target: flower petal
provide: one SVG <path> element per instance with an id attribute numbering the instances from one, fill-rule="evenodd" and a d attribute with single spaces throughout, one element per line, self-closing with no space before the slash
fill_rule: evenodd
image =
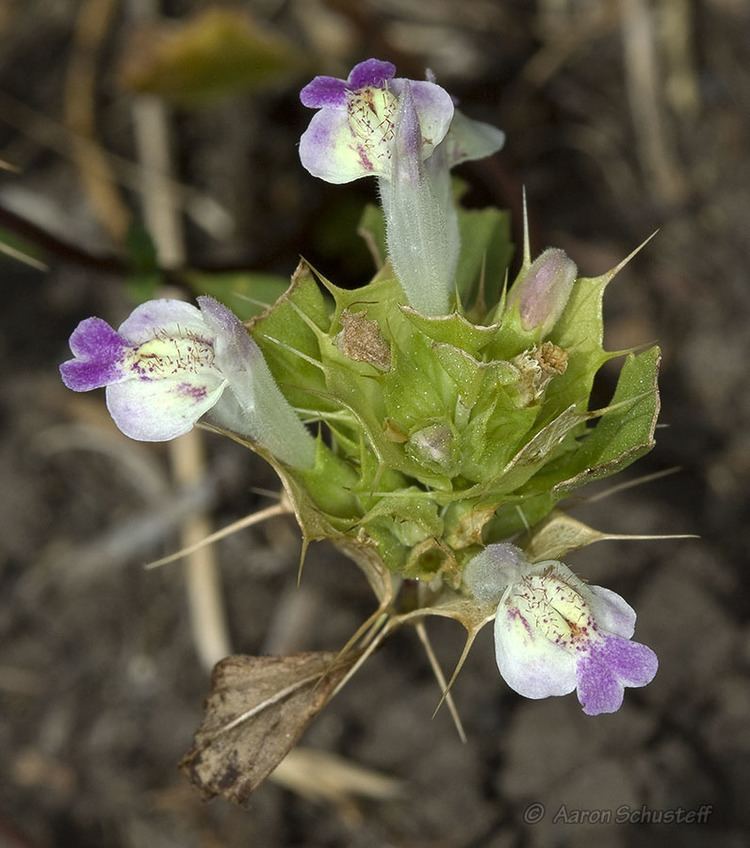
<path id="1" fill-rule="evenodd" d="M 348 110 L 323 109 L 314 115 L 307 129 L 300 138 L 299 155 L 303 166 L 314 176 L 334 184 L 341 184 L 382 172 L 388 158 L 387 144 L 383 143 L 381 153 L 379 148 L 374 148 L 353 132 L 350 124 Z"/>
<path id="2" fill-rule="evenodd" d="M 199 418 L 216 404 L 226 386 L 226 381 L 217 373 L 187 374 L 178 378 L 164 378 L 156 380 L 146 380 L 132 379 L 108 386 L 106 394 L 107 407 L 118 428 L 130 438 L 143 441 L 166 441 L 188 432 Z"/>
<path id="3" fill-rule="evenodd" d="M 206 325 L 199 310 L 195 306 L 176 299 L 156 299 L 138 305 L 119 328 L 120 334 L 133 344 L 139 345 L 158 337 L 172 336 L 183 337 L 191 334 L 205 341 L 210 340 Z"/>
<path id="4" fill-rule="evenodd" d="M 623 698 L 623 687 L 643 687 L 652 681 L 658 669 L 658 660 L 654 652 L 646 646 L 617 636 L 609 636 L 592 646 L 588 654 L 580 660 L 578 667 L 578 696 L 586 714 L 592 715 L 613 712 L 621 706 Z"/>
<path id="5" fill-rule="evenodd" d="M 371 58 L 361 62 L 354 66 L 348 77 L 347 82 L 350 88 L 355 90 L 367 87 L 383 87 L 385 83 L 393 78 L 396 72 L 396 66 L 390 62 Z"/>
<path id="6" fill-rule="evenodd" d="M 622 705 L 624 694 L 624 687 L 600 656 L 593 651 L 589 655 L 581 658 L 578 665 L 577 695 L 585 714 L 592 715 L 616 712 Z"/>
<path id="7" fill-rule="evenodd" d="M 616 593 L 604 587 L 594 586 L 588 586 L 589 596 L 587 600 L 592 611 L 598 629 L 628 639 L 633 636 L 636 620 L 636 612 L 623 598 Z"/>
<path id="8" fill-rule="evenodd" d="M 406 83 L 408 83 L 417 113 L 423 142 L 422 159 L 427 158 L 438 144 L 446 137 L 454 115 L 454 107 L 452 99 L 446 91 L 435 83 L 424 81 L 413 81 L 402 78 L 392 79 L 389 85 L 390 91 L 398 97 L 402 94 Z"/>
<path id="9" fill-rule="evenodd" d="M 631 687 L 643 687 L 652 681 L 658 669 L 658 659 L 654 651 L 644 644 L 614 636 L 605 638 L 601 644 L 596 646 L 595 650 L 609 665 L 612 670 L 625 685 Z"/>
<path id="10" fill-rule="evenodd" d="M 300 99 L 303 105 L 310 108 L 339 107 L 346 105 L 346 99 L 347 86 L 344 80 L 328 76 L 317 76 L 300 91 Z"/>
<path id="11" fill-rule="evenodd" d="M 576 655 L 550 641 L 529 625 L 528 621 L 512 606 L 512 600 L 500 604 L 495 620 L 494 633 L 497 665 L 501 675 L 513 690 L 526 697 L 536 699 L 567 694 L 576 688 Z"/>
<path id="12" fill-rule="evenodd" d="M 245 327 L 232 311 L 215 299 L 208 296 L 202 296 L 197 298 L 202 318 L 214 337 L 215 362 L 218 367 L 228 380 L 233 383 L 233 377 L 249 377 L 251 370 L 257 367 L 259 363 L 265 364 L 259 347 L 251 337 Z"/>
<path id="13" fill-rule="evenodd" d="M 121 379 L 124 375 L 123 364 L 130 347 L 127 341 L 102 319 L 93 317 L 80 322 L 70 338 L 70 348 L 76 358 L 68 361 L 60 365 L 60 374 L 65 385 L 75 391 L 86 391 L 104 386 Z"/>
<path id="14" fill-rule="evenodd" d="M 505 134 L 497 128 L 489 124 L 471 119 L 456 109 L 448 132 L 445 138 L 444 143 L 448 165 L 451 168 L 465 161 L 480 159 L 491 155 L 501 149 L 505 140 Z"/>

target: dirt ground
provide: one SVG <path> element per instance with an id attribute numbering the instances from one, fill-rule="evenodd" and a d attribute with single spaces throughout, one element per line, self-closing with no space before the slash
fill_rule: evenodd
<path id="1" fill-rule="evenodd" d="M 43 246 L 49 274 L 2 257 L 0 507 L 0 848 L 215 848 L 219 846 L 361 848 L 532 848 L 536 846 L 744 846 L 750 822 L 750 637 L 747 566 L 750 466 L 748 219 L 750 215 L 750 6 L 742 0 L 515 0 L 304 2 L 239 3 L 293 43 L 308 65 L 295 78 L 203 106 L 170 111 L 175 175 L 196 196 L 220 205 L 235 223 L 232 233 L 207 214 L 184 215 L 189 263 L 290 273 L 302 252 L 336 281 L 353 286 L 367 278 L 367 257 L 353 237 L 360 206 L 374 195 L 373 185 L 326 186 L 304 173 L 294 146 L 310 115 L 295 100 L 299 85 L 316 72 L 338 72 L 370 54 L 394 59 L 408 76 L 429 65 L 470 114 L 504 127 L 509 139 L 501 155 L 463 170 L 471 205 L 495 204 L 519 212 L 522 184 L 528 190 L 535 249 L 560 245 L 589 276 L 611 267 L 658 227 L 659 234 L 607 291 L 608 347 L 618 349 L 658 339 L 664 350 L 662 424 L 656 449 L 623 476 L 625 480 L 679 466 L 679 472 L 601 500 L 570 503 L 572 514 L 612 534 L 697 533 L 698 541 L 601 542 L 568 560 L 577 574 L 620 592 L 638 610 L 637 638 L 657 650 L 661 669 L 650 687 L 629 691 L 618 714 L 588 719 L 572 697 L 530 702 L 511 693 L 497 674 L 489 630 L 478 641 L 454 691 L 469 739 L 462 745 L 445 710 L 430 719 L 440 693 L 413 631 L 392 637 L 314 723 L 302 743 L 402 781 L 396 799 L 322 801 L 269 780 L 242 810 L 220 800 L 205 804 L 176 768 L 200 719 L 209 681 L 194 652 L 180 563 L 144 572 L 143 563 L 178 546 L 177 525 L 202 511 L 218 527 L 272 502 L 263 491 L 279 488 L 270 470 L 241 447 L 208 435 L 206 473 L 195 485 L 177 490 L 170 481 L 166 448 L 129 442 L 110 423 L 101 397 L 72 395 L 56 375 L 75 322 L 94 313 L 118 324 L 130 310 L 112 206 L 97 204 L 86 175 L 92 148 L 77 156 L 66 128 L 93 108 L 96 143 L 121 159 L 106 160 L 124 210 L 139 209 L 139 187 L 121 161 L 135 162 L 131 95 L 119 84 L 137 3 L 7 0 L 0 8 L 0 159 L 16 164 L 21 173 L 0 172 L 0 228 Z M 373 607 L 365 582 L 353 566 L 323 544 L 311 549 L 301 589 L 295 589 L 299 537 L 289 519 L 279 518 L 227 538 L 217 546 L 235 652 L 253 654 L 339 648 Z M 437 653 L 447 668 L 463 644 L 458 626 L 429 623 Z M 704 812 L 705 822 L 667 824 L 647 820 L 679 809 Z M 195 0 L 162 2 L 162 13 L 178 19 L 207 4 Z M 81 48 L 84 24 L 97 15 L 104 15 L 100 36 Z M 94 56 L 93 99 L 88 100 L 80 56 Z M 614 375 L 606 370 L 597 389 L 606 400 Z"/>

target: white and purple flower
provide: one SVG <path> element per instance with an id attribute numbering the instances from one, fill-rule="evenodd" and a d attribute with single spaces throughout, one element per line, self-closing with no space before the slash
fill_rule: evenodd
<path id="1" fill-rule="evenodd" d="M 164 299 L 149 301 L 137 307 L 117 331 L 97 316 L 83 320 L 70 337 L 70 348 L 75 357 L 59 366 L 64 384 L 73 391 L 87 391 L 105 386 L 107 406 L 118 428 L 129 437 L 144 441 L 166 441 L 186 433 L 207 412 L 215 423 L 258 441 L 280 459 L 293 466 L 308 467 L 314 463 L 315 442 L 279 390 L 258 347 L 236 315 L 211 297 L 198 297 L 199 308 L 178 300 Z"/>
<path id="2" fill-rule="evenodd" d="M 331 183 L 344 183 L 366 176 L 390 177 L 390 163 L 400 96 L 406 82 L 410 82 L 423 140 L 420 156 L 426 159 L 447 134 L 454 114 L 454 107 L 450 95 L 435 83 L 427 81 L 409 81 L 395 77 L 396 69 L 392 63 L 370 58 L 355 66 L 346 80 L 319 75 L 301 90 L 300 99 L 304 106 L 318 109 L 300 140 L 300 158 L 304 167 L 313 175 Z"/>
<path id="3" fill-rule="evenodd" d="M 301 90 L 301 103 L 318 110 L 300 140 L 300 160 L 309 173 L 331 183 L 344 183 L 366 176 L 378 177 L 390 259 L 411 306 L 426 315 L 443 315 L 449 311 L 460 248 L 457 217 L 451 189 L 450 169 L 463 161 L 482 158 L 495 152 L 503 145 L 504 133 L 487 124 L 470 120 L 455 108 L 451 96 L 431 79 L 421 81 L 396 78 L 394 64 L 370 58 L 354 67 L 346 80 L 320 75 Z"/>
<path id="4" fill-rule="evenodd" d="M 654 652 L 645 645 L 631 641 L 635 626 L 636 612 L 617 594 L 603 587 L 587 586 L 562 563 L 553 561 L 529 564 L 519 549 L 507 542 L 489 546 L 467 565 L 465 582 L 474 595 L 485 602 L 499 600 L 495 621 L 496 658 L 500 673 L 510 687 L 523 696 L 535 699 L 567 694 L 576 690 L 584 712 L 589 715 L 616 712 L 623 703 L 624 687 L 642 687 L 651 682 L 658 668 L 658 660 Z"/>

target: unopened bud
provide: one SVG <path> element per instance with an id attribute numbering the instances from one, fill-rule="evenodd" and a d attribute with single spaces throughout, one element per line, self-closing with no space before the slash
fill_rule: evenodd
<path id="1" fill-rule="evenodd" d="M 521 323 L 525 331 L 537 330 L 542 338 L 548 335 L 560 317 L 567 303 L 577 275 L 577 266 L 562 249 L 551 248 L 544 251 L 531 265 L 526 273 L 514 284 L 509 297 L 509 305 L 518 304 Z"/>

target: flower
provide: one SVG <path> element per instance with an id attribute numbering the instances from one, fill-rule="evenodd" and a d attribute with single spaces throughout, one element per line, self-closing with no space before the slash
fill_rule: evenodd
<path id="1" fill-rule="evenodd" d="M 389 178 L 392 141 L 395 136 L 395 123 L 399 100 L 407 80 L 395 78 L 396 69 L 392 63 L 371 58 L 356 65 L 345 80 L 324 76 L 315 77 L 300 93 L 301 102 L 308 107 L 318 109 L 300 140 L 300 158 L 304 167 L 313 175 L 331 183 L 345 183 L 362 177 L 374 175 Z M 426 159 L 446 135 L 454 114 L 454 106 L 449 94 L 435 83 L 427 81 L 410 81 L 422 136 L 420 156 Z"/>
<path id="2" fill-rule="evenodd" d="M 487 156 L 501 148 L 505 134 L 488 124 L 472 121 L 456 109 L 449 94 L 435 83 L 431 73 L 424 82 L 395 77 L 395 65 L 371 58 L 354 67 L 346 80 L 319 76 L 301 90 L 302 104 L 318 110 L 300 141 L 300 160 L 311 174 L 332 183 L 343 183 L 370 175 L 378 176 L 390 260 L 411 306 L 424 315 L 443 315 L 449 312 L 460 250 L 458 222 L 449 169 L 462 162 Z"/>
<path id="3" fill-rule="evenodd" d="M 511 289 L 508 300 L 509 307 L 517 303 L 522 326 L 526 331 L 537 330 L 541 338 L 548 335 L 561 316 L 569 299 L 577 274 L 577 266 L 561 249 L 549 248 L 540 255 L 516 281 Z"/>
<path id="4" fill-rule="evenodd" d="M 478 599 L 494 601 L 499 595 L 494 631 L 497 664 L 501 675 L 512 689 L 525 697 L 538 698 L 567 694 L 576 689 L 584 713 L 591 715 L 616 712 L 623 703 L 624 687 L 640 687 L 648 684 L 656 674 L 658 663 L 656 655 L 645 645 L 631 641 L 637 614 L 619 595 L 603 587 L 587 586 L 559 561 L 547 561 L 529 564 L 519 549 L 508 543 L 489 546 L 467 565 L 465 581 Z"/>
<path id="5" fill-rule="evenodd" d="M 213 422 L 259 441 L 281 460 L 293 466 L 305 467 L 313 465 L 316 444 L 279 390 L 258 347 L 236 315 L 211 297 L 198 297 L 200 309 L 178 300 L 164 299 L 149 301 L 138 306 L 116 331 L 101 318 L 91 317 L 81 322 L 70 337 L 70 348 L 75 357 L 59 366 L 62 379 L 67 387 L 77 392 L 106 387 L 107 406 L 117 426 L 129 437 L 144 441 L 166 441 L 188 432 L 203 415 L 209 412 Z"/>

